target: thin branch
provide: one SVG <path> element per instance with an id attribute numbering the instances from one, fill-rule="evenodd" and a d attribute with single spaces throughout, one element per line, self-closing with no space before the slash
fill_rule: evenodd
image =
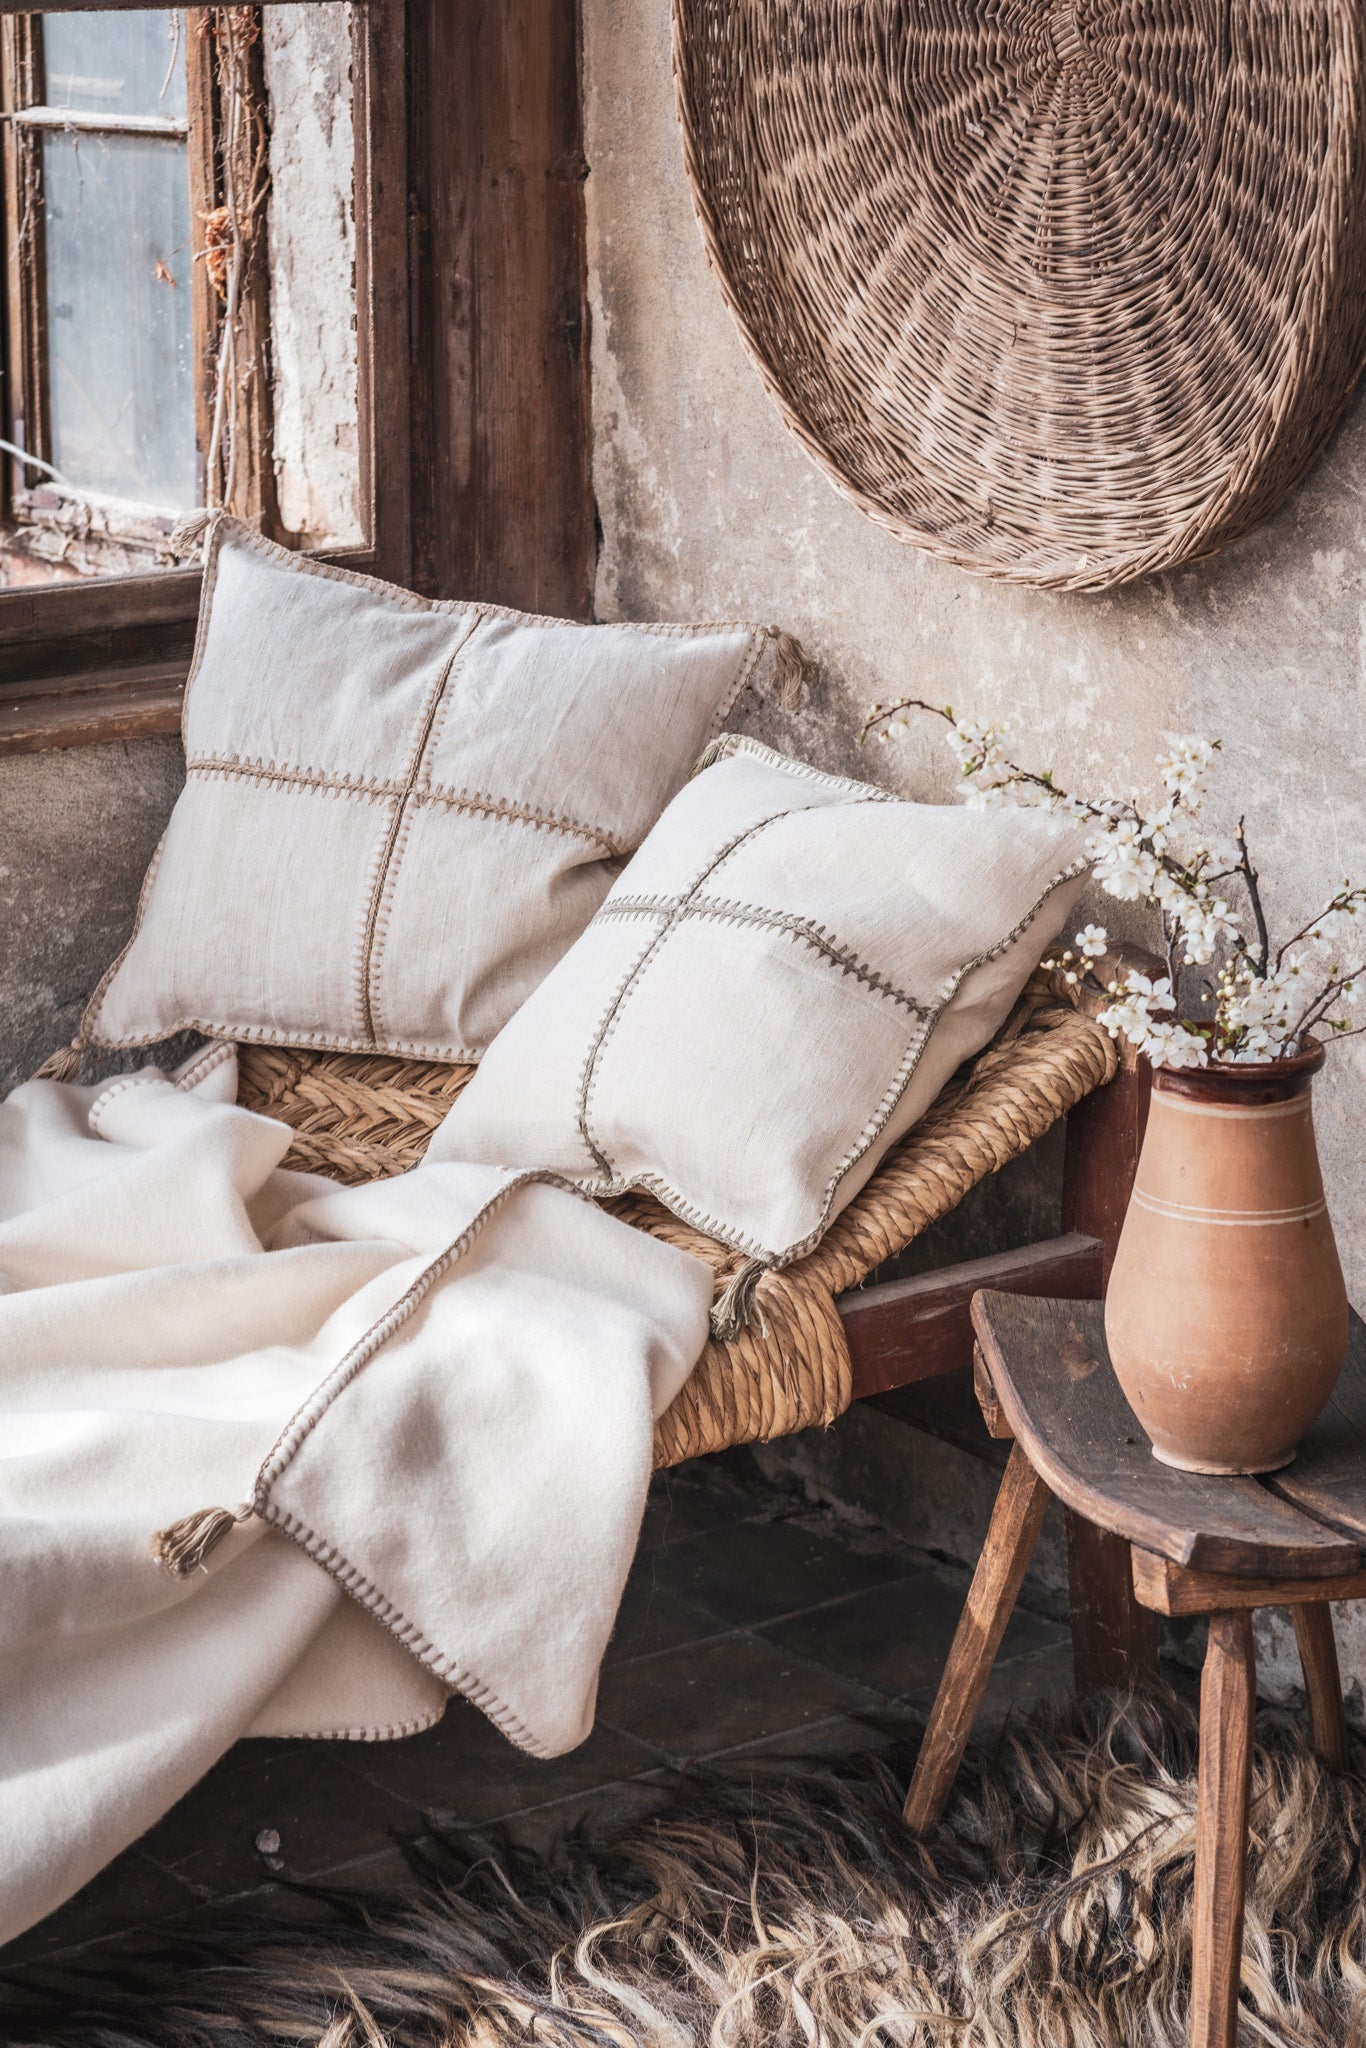
<path id="1" fill-rule="evenodd" d="M 1267 924 L 1261 899 L 1258 873 L 1251 864 L 1246 838 L 1245 815 L 1240 817 L 1235 836 L 1240 853 L 1238 866 L 1242 873 L 1257 932 L 1258 947 L 1255 957 L 1249 956 L 1250 963 L 1259 977 L 1265 979 L 1268 973 L 1270 944 Z"/>
<path id="2" fill-rule="evenodd" d="M 1299 1039 L 1325 1017 L 1335 998 L 1356 981 L 1366 975 L 1366 961 L 1355 969 L 1341 974 L 1334 979 L 1308 1004 L 1289 1036 L 1289 1043 Z"/>
<path id="3" fill-rule="evenodd" d="M 1347 908 L 1355 901 L 1366 901 L 1366 890 L 1345 885 L 1324 907 L 1281 946 L 1276 957 L 1276 968 L 1278 972 L 1286 956 L 1294 946 L 1313 936 L 1327 918 L 1337 912 Z"/>

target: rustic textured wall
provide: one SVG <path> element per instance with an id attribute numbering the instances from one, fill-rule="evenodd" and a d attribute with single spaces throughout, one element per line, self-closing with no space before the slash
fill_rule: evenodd
<path id="1" fill-rule="evenodd" d="M 177 739 L 147 739 L 0 759 L 0 1096 L 74 1033 L 86 997 L 131 930 L 140 883 L 183 778 L 183 756 Z"/>
<path id="2" fill-rule="evenodd" d="M 815 704 L 794 720 L 763 707 L 749 713 L 755 730 L 828 766 L 872 775 L 924 795 L 948 791 L 948 752 L 929 730 L 868 757 L 855 754 L 851 737 L 869 700 L 909 692 L 1015 719 L 1038 760 L 1087 785 L 1144 779 L 1164 731 L 1193 729 L 1224 737 L 1230 802 L 1245 805 L 1278 913 L 1299 918 L 1349 869 L 1366 874 L 1366 418 L 1359 409 L 1307 486 L 1277 518 L 1220 559 L 1102 598 L 1011 590 L 951 569 L 895 542 L 840 498 L 779 423 L 705 265 L 684 177 L 672 105 L 667 0 L 586 0 L 588 207 L 594 362 L 595 478 L 603 536 L 597 597 L 600 616 L 756 615 L 789 625 L 822 657 L 826 680 Z M 1360 1169 L 1366 1123 L 1366 1039 L 1336 1051 L 1318 1103 L 1324 1163 L 1353 1299 L 1366 1310 L 1366 1183 Z M 937 1453 L 920 1476 L 951 1519 L 961 1480 Z M 1355 1626 L 1350 1663 L 1366 1676 L 1366 1626 Z"/>

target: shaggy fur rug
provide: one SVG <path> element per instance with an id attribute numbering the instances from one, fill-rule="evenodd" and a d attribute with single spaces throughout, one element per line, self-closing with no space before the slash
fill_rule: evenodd
<path id="1" fill-rule="evenodd" d="M 966 1765 L 944 1827 L 921 1847 L 900 1824 L 904 1760 L 876 1753 L 838 1765 L 775 1759 L 685 1781 L 667 1811 L 606 1845 L 569 1841 L 549 1859 L 509 1851 L 480 1857 L 440 1840 L 416 1858 L 412 1896 L 379 1912 L 331 1898 L 323 1920 L 215 1930 L 211 1940 L 104 1963 L 104 1981 L 54 1987 L 52 2004 L 6 2022 L 3 2039 L 20 2048 L 465 2048 L 912 2048 L 1185 2048 L 1197 1734 L 1191 1710 L 1167 1696 L 1156 1702 L 1102 1703 L 1036 1716 Z M 1265 1716 L 1256 1753 L 1241 2048 L 1366 2048 L 1366 1777 L 1326 1772 L 1291 1719 Z"/>

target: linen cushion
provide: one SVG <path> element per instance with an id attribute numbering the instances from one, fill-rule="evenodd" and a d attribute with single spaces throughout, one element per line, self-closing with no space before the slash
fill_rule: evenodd
<path id="1" fill-rule="evenodd" d="M 491 605 L 436 601 L 281 550 L 230 519 L 216 520 L 208 545 L 199 631 L 183 716 L 188 778 L 145 883 L 133 938 L 94 994 L 80 1036 L 98 1045 L 148 1045 L 186 1027 L 236 1039 L 464 1061 L 476 1058 L 595 914 L 621 862 L 636 847 L 750 681 L 767 679 L 792 645 L 761 625 L 592 626 L 524 615 Z"/>
<path id="2" fill-rule="evenodd" d="M 711 751 L 718 756 L 673 800 L 580 939 L 499 1036 L 433 1139 L 429 1157 L 551 1168 L 597 1194 L 644 1186 L 683 1219 L 766 1264 L 782 1264 L 806 1251 L 870 1176 L 884 1153 L 927 1109 L 957 1066 L 989 1041 L 1068 914 L 1085 874 L 1084 830 L 1041 809 L 978 810 L 918 804 L 788 759 L 752 741 L 726 737 Z"/>

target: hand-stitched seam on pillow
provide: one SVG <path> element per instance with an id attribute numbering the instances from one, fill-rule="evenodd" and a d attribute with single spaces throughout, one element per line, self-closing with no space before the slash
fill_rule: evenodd
<path id="1" fill-rule="evenodd" d="M 826 1190 L 820 1220 L 805 1240 L 779 1254 L 775 1263 L 786 1264 L 814 1246 L 825 1232 L 838 1184 L 864 1156 L 885 1127 L 910 1082 L 925 1047 L 966 975 L 1011 948 L 1042 910 L 1049 899 L 1066 882 L 1086 873 L 1092 863 L 1089 857 L 1081 856 L 1063 870 L 1057 871 L 1027 913 L 1001 939 L 975 957 L 961 964 L 943 985 L 921 1031 L 913 1038 L 877 1110 L 831 1177 Z"/>
<path id="2" fill-rule="evenodd" d="M 211 520 L 205 546 L 194 652 L 182 696 L 180 724 L 182 743 L 185 742 L 192 691 L 197 680 L 207 646 L 209 624 L 217 579 L 219 554 L 228 531 L 227 523 L 221 518 Z"/>
<path id="3" fill-rule="evenodd" d="M 770 929 L 800 941 L 842 972 L 855 978 L 873 992 L 919 1015 L 928 1014 L 928 1006 L 895 985 L 814 921 L 792 914 L 719 899 L 696 899 L 682 906 L 676 924 L 693 919 Z M 663 912 L 673 907 L 669 898 L 620 898 L 602 907 L 598 920 Z"/>
<path id="4" fill-rule="evenodd" d="M 157 1046 L 181 1032 L 194 1031 L 215 1039 L 225 1039 L 239 1043 L 256 1043 L 293 1050 L 318 1050 L 373 1055 L 378 1048 L 355 1033 L 288 1031 L 282 1025 L 249 1025 L 217 1019 L 208 1019 L 181 1013 L 145 1036 L 114 1041 L 91 1036 L 84 1043 L 128 1050 Z M 469 1048 L 396 1039 L 378 1051 L 391 1057 L 451 1064 L 477 1064 L 483 1053 Z"/>
<path id="5" fill-rule="evenodd" d="M 321 561 L 313 556 L 283 547 L 230 515 L 221 512 L 214 517 L 205 556 L 207 585 L 209 564 L 225 539 L 295 572 L 375 592 L 397 608 L 439 616 L 456 616 L 474 609 L 488 611 L 469 600 L 427 598 L 377 577 Z"/>
<path id="6" fill-rule="evenodd" d="M 615 1173 L 609 1156 L 597 1146 L 589 1125 L 590 1101 L 600 1056 L 613 1035 L 628 996 L 651 959 L 675 927 L 680 909 L 729 857 L 756 834 L 791 814 L 788 808 L 755 821 L 709 857 L 705 866 L 675 901 L 674 907 L 624 977 L 599 1023 L 588 1047 L 579 1082 L 577 1117 L 578 1131 L 590 1154 L 610 1178 Z"/>
<path id="7" fill-rule="evenodd" d="M 161 1031 L 144 1038 L 131 1041 L 111 1041 L 98 1037 L 95 1032 L 98 1010 L 113 979 L 131 952 L 141 930 L 169 832 L 169 823 L 155 849 L 140 891 L 133 929 L 128 940 L 99 981 L 82 1015 L 74 1043 L 81 1042 L 102 1045 L 121 1043 L 133 1046 L 157 1044 L 170 1035 L 171 1031 Z M 189 1027 L 171 1027 L 172 1030 Z"/>
<path id="8" fill-rule="evenodd" d="M 356 982 L 361 1027 L 375 1049 L 375 1040 L 371 998 L 371 976 L 374 942 L 382 897 L 390 882 L 391 871 L 396 885 L 400 829 L 407 812 L 408 801 L 418 782 L 426 752 L 456 669 L 482 620 L 482 610 L 474 608 L 464 632 L 458 634 L 417 725 L 415 741 L 376 872 L 371 880 L 366 915 L 360 942 Z"/>
<path id="9" fill-rule="evenodd" d="M 661 1175 L 647 1172 L 613 1177 L 609 1183 L 592 1187 L 594 1198 L 619 1195 L 642 1188 L 655 1195 L 666 1208 L 701 1231 L 772 1269 L 785 1267 L 811 1250 L 820 1240 L 828 1226 L 835 1193 L 842 1179 L 862 1158 L 886 1124 L 914 1074 L 925 1047 L 966 974 L 1005 951 L 1018 940 L 1058 887 L 1086 872 L 1091 863 L 1084 855 L 1054 875 L 1035 903 L 1010 932 L 974 958 L 962 964 L 946 981 L 911 1041 L 878 1108 L 828 1183 L 818 1225 L 802 1240 L 776 1252 L 747 1233 L 735 1230 L 728 1222 L 698 1207 Z M 632 979 L 659 944 L 660 932 L 630 974 Z"/>
<path id="10" fill-rule="evenodd" d="M 415 813 L 411 805 L 401 803 L 398 808 L 398 828 L 392 839 L 387 872 L 374 917 L 371 937 L 367 983 L 367 1025 L 372 1039 L 377 1046 L 387 1038 L 380 986 L 381 968 L 391 921 L 396 883 L 412 831 Z"/>
<path id="11" fill-rule="evenodd" d="M 723 734 L 706 750 L 711 756 L 707 766 L 716 766 L 738 755 L 751 757 L 781 770 L 845 793 L 858 800 L 897 803 L 911 803 L 915 800 L 879 786 L 822 770 L 809 763 L 787 755 L 748 735 L 740 734 Z"/>
<path id="12" fill-rule="evenodd" d="M 415 806 L 430 805 L 449 810 L 457 810 L 514 823 L 521 823 L 585 840 L 604 849 L 605 858 L 625 858 L 637 849 L 604 829 L 532 806 L 492 796 L 429 786 L 413 791 L 412 801 Z"/>
<path id="13" fill-rule="evenodd" d="M 205 590 L 210 582 L 210 567 L 224 538 L 229 537 L 238 545 L 300 573 L 373 591 L 395 606 L 439 616 L 477 611 L 481 619 L 569 628 L 582 632 L 631 634 L 686 639 L 755 632 L 772 637 L 779 629 L 747 620 L 681 622 L 619 621 L 585 621 L 528 613 L 509 607 L 462 599 L 429 599 L 372 575 L 328 563 L 273 542 L 229 514 L 219 513 L 213 519 L 205 553 Z"/>
<path id="14" fill-rule="evenodd" d="M 364 778 L 308 768 L 300 768 L 240 758 L 203 755 L 186 758 L 187 776 L 200 780 L 228 780 L 306 788 L 347 795 L 400 796 L 405 784 L 395 779 Z"/>

